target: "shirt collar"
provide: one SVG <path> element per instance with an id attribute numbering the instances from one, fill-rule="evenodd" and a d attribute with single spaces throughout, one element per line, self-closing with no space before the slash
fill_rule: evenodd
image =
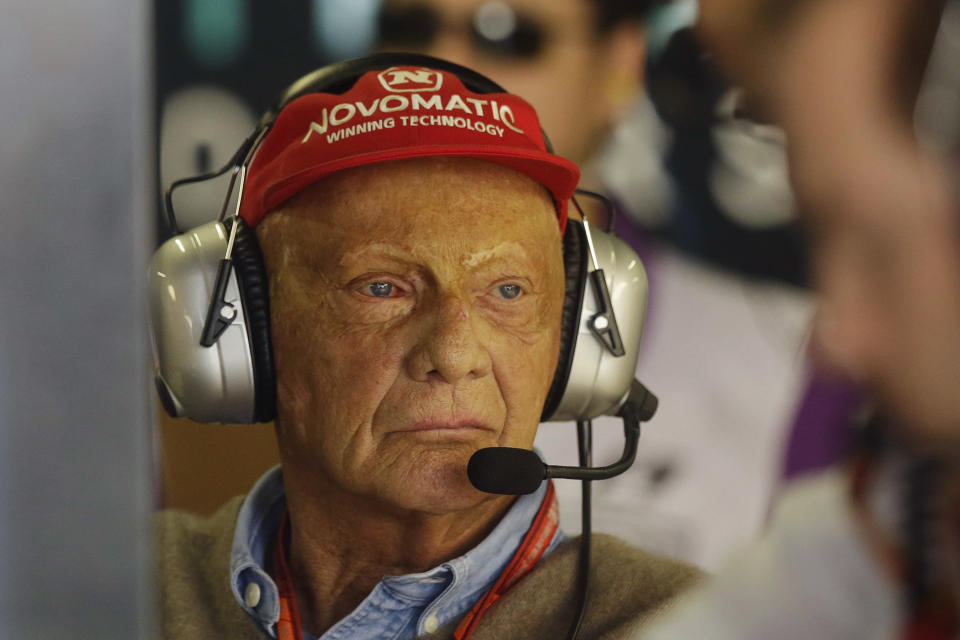
<path id="1" fill-rule="evenodd" d="M 281 468 L 279 464 L 265 473 L 257 482 L 242 503 L 237 520 L 231 552 L 231 567 L 230 574 L 231 588 L 235 598 L 248 613 L 273 635 L 273 627 L 279 618 L 279 599 L 276 585 L 265 570 L 270 547 L 287 506 Z"/>
<path id="2" fill-rule="evenodd" d="M 490 534 L 473 549 L 426 572 L 385 577 L 373 591 L 391 595 L 391 600 L 419 610 L 417 632 L 422 634 L 425 619 L 439 620 L 441 626 L 452 623 L 473 606 L 474 602 L 493 584 L 512 557 L 529 528 L 545 496 L 547 485 L 545 481 L 534 493 L 519 497 Z M 239 512 L 231 553 L 231 589 L 237 602 L 271 636 L 275 636 L 275 625 L 279 617 L 279 599 L 276 585 L 266 571 L 266 560 L 286 507 L 286 499 L 281 468 L 277 466 L 266 472 L 258 481 L 244 500 Z M 565 537 L 558 529 L 548 548 L 547 554 Z M 366 600 L 351 617 L 366 605 Z"/>
<path id="3" fill-rule="evenodd" d="M 546 492 L 547 483 L 543 482 L 537 491 L 531 494 L 520 496 L 489 535 L 476 546 L 463 555 L 448 561 L 424 573 L 385 577 L 383 583 L 399 594 L 407 594 L 414 599 L 416 590 L 408 590 L 407 586 L 415 583 L 422 584 L 424 579 L 434 578 L 439 585 L 445 573 L 452 576 L 457 598 L 477 598 L 493 585 L 514 554 L 530 527 Z"/>

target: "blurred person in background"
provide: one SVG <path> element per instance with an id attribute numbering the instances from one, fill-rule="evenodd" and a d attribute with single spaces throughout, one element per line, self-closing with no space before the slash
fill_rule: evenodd
<path id="1" fill-rule="evenodd" d="M 795 12 L 762 2 L 716 2 L 705 13 L 703 32 L 729 66 L 751 88 L 755 101 L 792 134 L 793 178 L 801 194 L 815 242 L 817 284 L 823 295 L 818 327 L 819 343 L 828 362 L 881 390 L 899 414 L 933 433 L 960 422 L 956 406 L 957 318 L 951 312 L 960 306 L 959 273 L 953 269 L 958 260 L 956 222 L 945 160 L 918 139 L 915 113 L 926 57 L 929 53 L 941 1 L 921 2 L 847 0 L 828 10 L 806 2 Z M 731 42 L 733 33 L 753 37 L 750 55 Z M 791 40 L 774 43 L 776 25 L 789 23 Z M 841 38 L 842 29 L 853 27 L 856 38 Z M 938 142 L 954 153 L 957 139 Z M 757 57 L 755 51 L 759 45 L 767 55 Z"/>
<path id="2" fill-rule="evenodd" d="M 765 519 L 770 497 L 780 474 L 783 443 L 804 379 L 803 356 L 811 309 L 806 293 L 798 289 L 716 268 L 653 240 L 633 211 L 646 195 L 661 210 L 668 206 L 661 192 L 669 180 L 660 167 L 660 126 L 643 90 L 647 48 L 647 16 L 663 2 L 632 0 L 386 0 L 379 16 L 379 49 L 421 52 L 450 59 L 496 77 L 503 85 L 528 99 L 537 109 L 557 151 L 584 167 L 583 187 L 604 190 L 611 181 L 621 187 L 654 165 L 653 179 L 642 179 L 641 197 L 617 198 L 616 232 L 640 252 L 650 277 L 652 292 L 638 374 L 661 399 L 661 409 L 651 427 L 645 430 L 635 466 L 621 477 L 596 485 L 594 500 L 595 527 L 634 542 L 715 569 L 732 550 L 754 537 Z M 540 430 L 536 444 L 549 463 L 576 464 L 575 435 L 550 426 Z M 615 460 L 621 449 L 620 426 L 615 420 L 597 419 L 595 452 L 599 464 Z M 567 530 L 575 530 L 579 489 L 572 483 L 557 483 Z M 782 161 L 772 172 L 786 175 Z"/>
<path id="3" fill-rule="evenodd" d="M 578 163 L 587 163 L 625 113 L 641 86 L 645 53 L 642 19 L 654 1 L 564 0 L 549 2 L 538 0 L 386 0 L 379 15 L 379 49 L 420 52 L 458 62 L 499 79 L 502 85 L 522 93 L 539 111 L 556 153 Z M 586 176 L 586 184 L 597 186 L 599 176 Z"/>
<path id="4" fill-rule="evenodd" d="M 960 274 L 960 207 L 956 190 L 960 81 L 955 64 L 960 32 L 960 7 L 954 2 L 902 0 L 844 0 L 840 2 L 774 2 L 767 0 L 716 0 L 703 10 L 701 34 L 732 76 L 746 88 L 755 111 L 783 126 L 791 141 L 791 174 L 811 237 L 816 283 L 822 299 L 814 335 L 820 365 L 857 381 L 875 398 L 874 415 L 846 464 L 830 472 L 799 481 L 782 494 L 768 535 L 654 629 L 638 636 L 648 640 L 686 637 L 735 638 L 955 639 L 960 631 L 960 575 L 957 571 L 960 543 Z"/>

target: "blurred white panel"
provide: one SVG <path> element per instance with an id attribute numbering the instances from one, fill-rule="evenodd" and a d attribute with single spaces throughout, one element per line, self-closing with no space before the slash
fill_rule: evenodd
<path id="1" fill-rule="evenodd" d="M 717 205 L 728 217 L 744 227 L 757 230 L 771 229 L 790 223 L 795 217 L 795 202 L 790 182 L 785 133 L 779 128 L 736 119 L 720 120 L 713 128 L 712 132 L 717 158 L 708 178 L 712 196 Z"/>
<path id="2" fill-rule="evenodd" d="M 671 179 L 663 165 L 663 159 L 672 141 L 671 130 L 662 123 L 648 97 L 638 96 L 623 119 L 616 126 L 597 154 L 590 160 L 592 167 L 603 179 L 603 184 L 624 206 L 624 213 L 647 228 L 658 228 L 667 221 L 675 195 Z"/>

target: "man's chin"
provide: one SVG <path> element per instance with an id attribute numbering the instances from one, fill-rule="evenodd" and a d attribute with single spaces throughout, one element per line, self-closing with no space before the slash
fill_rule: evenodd
<path id="1" fill-rule="evenodd" d="M 465 454 L 458 452 L 442 451 L 428 453 L 411 460 L 411 464 L 403 475 L 404 479 L 389 490 L 393 502 L 402 508 L 438 515 L 449 514 L 456 512 L 469 510 L 494 497 L 493 495 L 478 491 L 470 482 L 466 470 L 467 462 L 472 451 Z"/>

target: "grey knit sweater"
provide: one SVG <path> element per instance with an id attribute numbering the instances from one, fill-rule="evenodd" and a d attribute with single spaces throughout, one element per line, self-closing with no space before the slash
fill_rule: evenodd
<path id="1" fill-rule="evenodd" d="M 165 512 L 156 517 L 156 539 L 160 625 L 163 638 L 181 640 L 225 638 L 232 640 L 262 640 L 263 634 L 235 600 L 229 585 L 229 559 L 237 515 L 242 499 L 237 496 L 207 520 L 183 513 Z M 610 640 L 625 638 L 644 621 L 663 609 L 672 596 L 694 584 L 700 572 L 686 565 L 644 553 L 615 538 L 596 534 L 592 543 L 591 586 L 588 607 L 579 638 Z M 569 540 L 561 545 L 504 595 L 486 612 L 471 639 L 476 640 L 549 639 L 564 638 L 573 614 L 578 540 Z M 447 638 L 453 630 L 441 630 L 430 638 Z"/>

